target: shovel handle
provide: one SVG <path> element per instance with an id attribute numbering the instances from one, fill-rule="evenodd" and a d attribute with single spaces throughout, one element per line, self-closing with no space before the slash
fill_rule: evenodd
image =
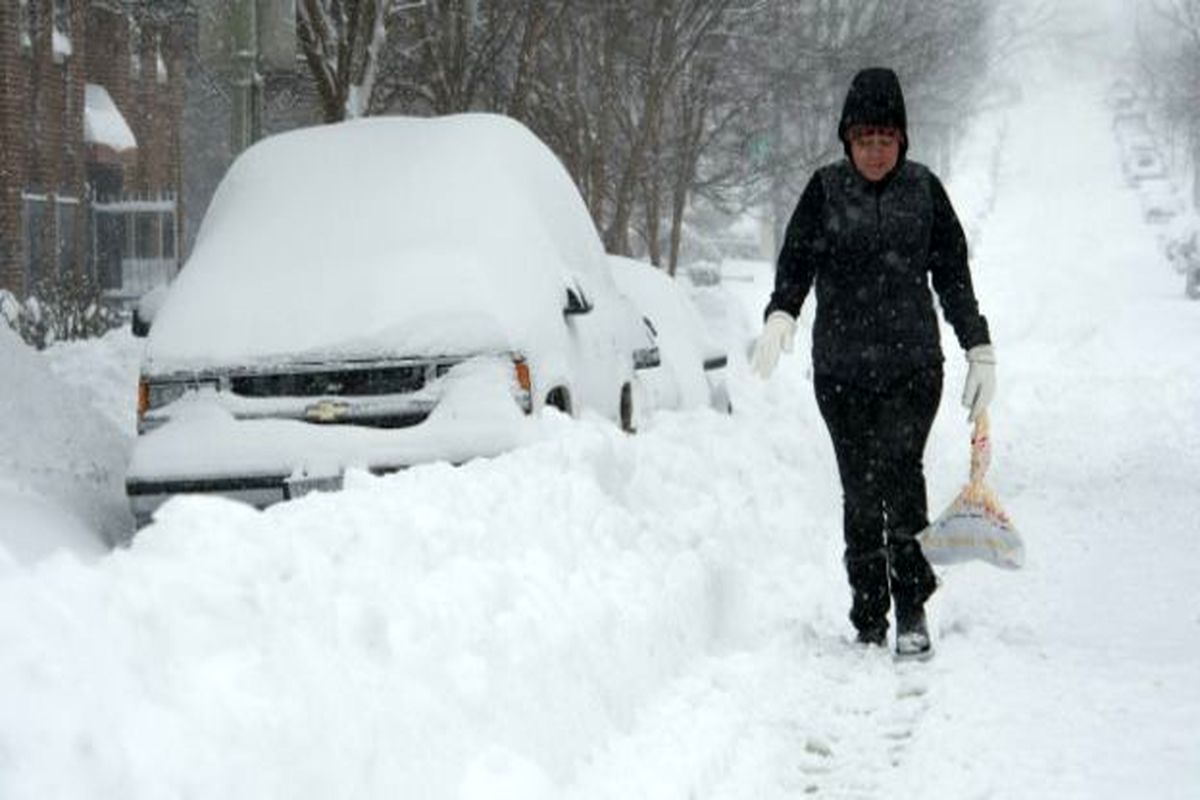
<path id="1" fill-rule="evenodd" d="M 990 428 L 990 419 L 987 411 L 984 410 L 975 418 L 973 430 L 972 439 L 981 438 L 987 438 Z"/>
<path id="2" fill-rule="evenodd" d="M 989 434 L 990 425 L 987 412 L 983 411 L 976 418 L 971 440 L 970 483 L 971 487 L 979 487 L 982 483 L 990 463 L 991 452 Z"/>

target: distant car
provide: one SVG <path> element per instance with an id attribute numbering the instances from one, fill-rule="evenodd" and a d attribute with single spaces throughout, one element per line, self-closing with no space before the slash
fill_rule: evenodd
<path id="1" fill-rule="evenodd" d="M 1137 109 L 1132 108 L 1115 113 L 1113 120 L 1113 128 L 1115 137 L 1119 145 L 1124 148 L 1139 142 L 1153 142 L 1153 138 L 1148 120 L 1144 111 Z"/>
<path id="2" fill-rule="evenodd" d="M 1123 151 L 1122 166 L 1127 182 L 1133 185 L 1138 185 L 1146 181 L 1165 180 L 1167 176 L 1166 166 L 1157 148 L 1151 144 L 1142 142 L 1135 142 Z"/>
<path id="3" fill-rule="evenodd" d="M 1174 218 L 1158 232 L 1158 239 L 1163 255 L 1176 272 L 1183 274 L 1189 270 L 1189 264 L 1200 263 L 1200 219 L 1195 214 L 1183 213 Z"/>
<path id="4" fill-rule="evenodd" d="M 1185 276 L 1185 295 L 1191 299 L 1200 299 L 1200 222 L 1193 213 L 1182 213 L 1173 219 L 1160 235 L 1164 254 L 1168 261 L 1177 272 Z"/>
<path id="5" fill-rule="evenodd" d="M 652 328 L 661 358 L 661 368 L 639 375 L 638 385 L 647 395 L 647 405 L 655 408 L 678 409 L 707 405 L 724 414 L 732 410 L 727 384 L 727 355 L 705 328 L 700 314 L 681 284 L 660 269 L 646 262 L 610 255 L 608 261 L 614 280 L 621 291 L 630 298 Z"/>
<path id="6" fill-rule="evenodd" d="M 191 255 L 154 316 L 140 373 L 138 431 L 125 487 L 139 523 L 175 493 L 218 494 L 263 506 L 319 488 L 337 487 L 348 467 L 383 472 L 437 459 L 456 463 L 501 452 L 521 443 L 524 416 L 550 406 L 572 415 L 589 408 L 632 430 L 635 417 L 634 374 L 657 364 L 657 348 L 634 305 L 615 287 L 598 234 L 575 186 L 552 152 L 520 123 L 497 115 L 471 114 L 433 119 L 375 118 L 296 131 L 263 140 L 240 156 L 220 183 Z"/>
<path id="7" fill-rule="evenodd" d="M 1184 211 L 1184 202 L 1169 182 L 1160 180 L 1143 182 L 1139 188 L 1139 200 L 1141 205 L 1143 221 L 1155 225 L 1165 225 Z"/>
<path id="8" fill-rule="evenodd" d="M 721 281 L 720 264 L 715 262 L 705 261 L 689 265 L 685 272 L 693 286 L 703 287 L 719 285 Z"/>
<path id="9" fill-rule="evenodd" d="M 1200 300 L 1200 262 L 1193 262 L 1184 270 L 1185 282 L 1185 296 L 1190 299 L 1195 300 Z"/>
<path id="10" fill-rule="evenodd" d="M 1200 265 L 1197 268 L 1191 269 L 1186 273 L 1185 294 L 1189 299 L 1195 300 L 1200 299 Z"/>
<path id="11" fill-rule="evenodd" d="M 1106 96 L 1107 103 L 1113 110 L 1119 112 L 1128 111 L 1139 105 L 1140 99 L 1137 92 L 1129 81 L 1124 79 L 1118 79 L 1111 84 Z"/>

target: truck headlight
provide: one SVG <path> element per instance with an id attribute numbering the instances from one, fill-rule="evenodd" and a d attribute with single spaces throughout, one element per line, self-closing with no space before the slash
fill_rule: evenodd
<path id="1" fill-rule="evenodd" d="M 217 380 L 154 380 L 143 377 L 139 379 L 138 396 L 138 416 L 140 420 L 148 412 L 165 406 L 176 401 L 189 391 L 194 391 L 204 388 L 215 390 L 220 386 Z"/>
<path id="2" fill-rule="evenodd" d="M 514 369 L 516 381 L 516 400 L 525 413 L 530 413 L 532 409 L 532 382 L 530 369 L 528 363 L 521 357 L 516 357 L 514 361 Z"/>

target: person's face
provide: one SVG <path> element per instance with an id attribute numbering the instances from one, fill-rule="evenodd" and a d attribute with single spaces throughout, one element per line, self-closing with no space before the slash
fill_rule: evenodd
<path id="1" fill-rule="evenodd" d="M 898 129 L 887 127 L 855 126 L 850 132 L 851 157 L 855 167 L 864 178 L 871 182 L 876 182 L 884 178 L 898 163 L 902 136 Z"/>

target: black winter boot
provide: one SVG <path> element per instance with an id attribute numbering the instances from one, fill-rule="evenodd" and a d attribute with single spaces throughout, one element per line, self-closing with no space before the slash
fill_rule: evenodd
<path id="1" fill-rule="evenodd" d="M 857 631 L 856 640 L 859 644 L 886 647 L 888 625 L 886 620 L 882 621 L 884 622 L 864 627 L 860 627 Z"/>
<path id="2" fill-rule="evenodd" d="M 896 638 L 896 657 L 901 658 L 914 658 L 922 661 L 932 656 L 931 644 L 923 604 L 897 603 L 896 610 L 897 633 Z"/>
<path id="3" fill-rule="evenodd" d="M 857 558 L 847 555 L 845 560 L 852 592 L 851 621 L 857 632 L 857 641 L 868 644 L 885 645 L 888 626 L 888 613 L 891 602 L 889 595 L 886 554 L 881 550 Z"/>
<path id="4" fill-rule="evenodd" d="M 904 606 L 921 606 L 937 589 L 937 578 L 915 539 L 910 536 L 893 533 L 889 539 L 889 573 L 891 592 L 898 610 Z"/>

